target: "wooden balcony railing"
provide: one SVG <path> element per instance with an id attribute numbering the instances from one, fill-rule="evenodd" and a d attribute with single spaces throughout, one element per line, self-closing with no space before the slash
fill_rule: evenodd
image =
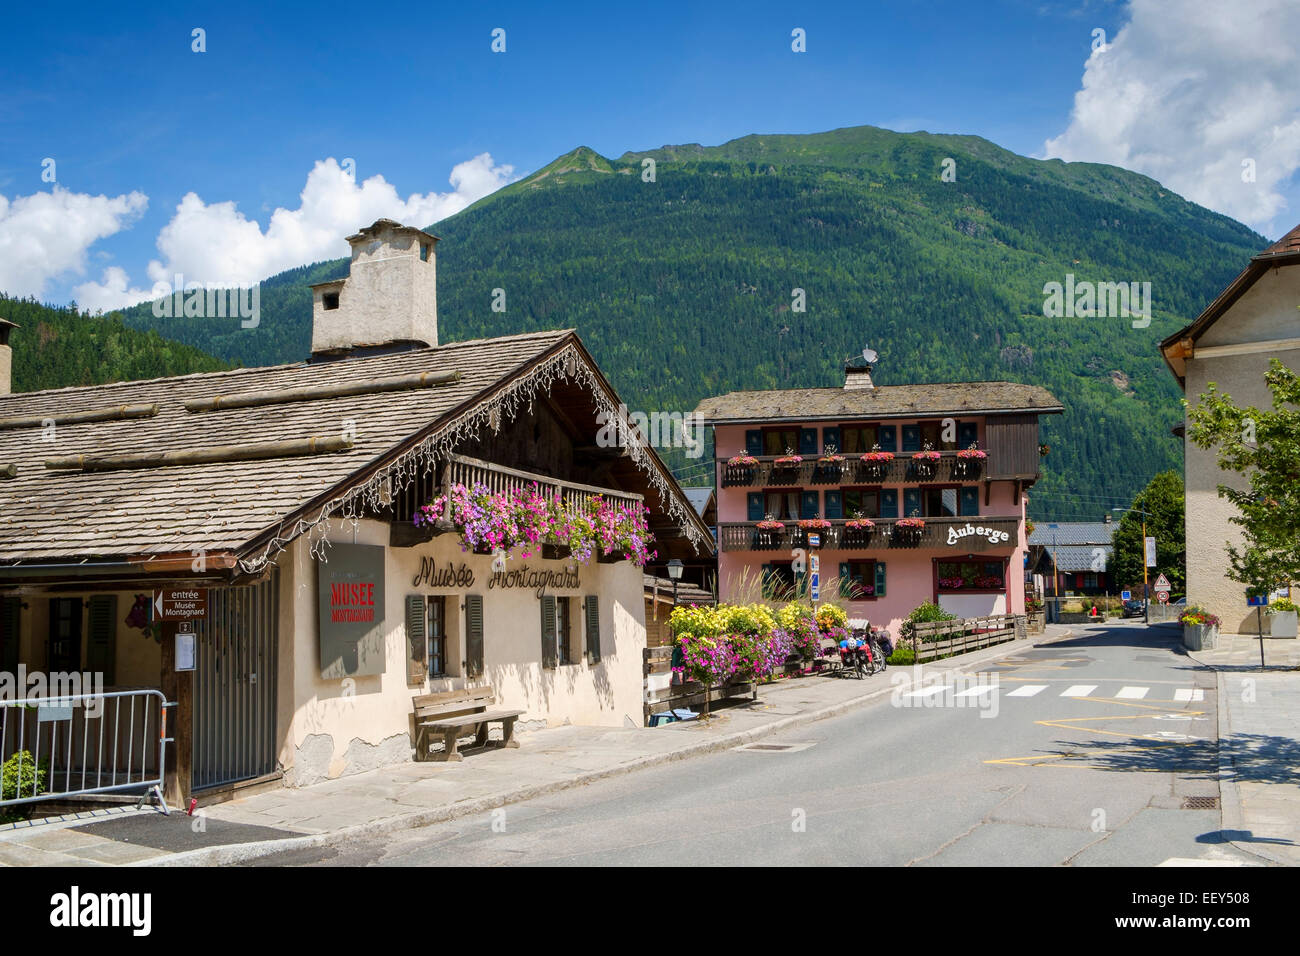
<path id="1" fill-rule="evenodd" d="M 876 463 L 861 461 L 858 455 L 845 456 L 846 460 L 839 465 L 819 463 L 815 456 L 808 456 L 800 465 L 778 466 L 775 461 L 776 456 L 757 456 L 757 465 L 732 465 L 722 462 L 722 487 L 764 487 L 824 485 L 873 484 L 945 481 L 971 481 L 980 479 L 985 472 L 986 459 L 961 459 L 956 451 L 941 451 L 937 462 L 924 462 L 913 459 L 913 452 L 900 452 L 892 462 Z"/>
<path id="2" fill-rule="evenodd" d="M 1014 547 L 1018 540 L 1018 519 L 1014 517 L 973 517 L 926 518 L 924 527 L 919 529 L 898 528 L 896 519 L 872 519 L 876 526 L 871 529 L 848 529 L 843 520 L 831 521 L 831 528 L 820 531 L 820 550 L 859 550 L 941 548 L 957 553 L 968 553 Z M 732 552 L 757 551 L 789 551 L 793 548 L 807 546 L 806 532 L 794 521 L 789 521 L 781 531 L 760 530 L 755 522 L 720 524 L 718 529 L 720 550 Z"/>

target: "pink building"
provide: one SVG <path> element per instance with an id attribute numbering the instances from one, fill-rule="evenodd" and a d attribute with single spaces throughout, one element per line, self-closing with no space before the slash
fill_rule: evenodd
<path id="1" fill-rule="evenodd" d="M 738 392 L 704 400 L 697 411 L 714 430 L 717 486 L 718 589 L 721 601 L 746 599 L 760 580 L 766 595 L 808 591 L 809 533 L 819 534 L 820 599 L 845 602 L 851 618 L 864 618 L 897 634 L 901 621 L 918 605 L 929 600 L 962 617 L 1025 612 L 1026 491 L 1040 476 L 1039 416 L 1064 412 L 1059 402 L 1042 387 L 1006 382 L 874 386 L 870 366 L 848 366 L 844 387 Z"/>

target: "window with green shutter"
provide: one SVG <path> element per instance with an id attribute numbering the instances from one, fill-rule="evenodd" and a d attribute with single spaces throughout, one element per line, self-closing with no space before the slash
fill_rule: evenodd
<path id="1" fill-rule="evenodd" d="M 555 668 L 557 664 L 557 657 L 558 649 L 556 625 L 557 627 L 556 601 L 555 596 L 542 596 L 540 603 L 541 619 L 541 639 L 542 661 L 544 668 Z"/>
<path id="2" fill-rule="evenodd" d="M 799 437 L 798 454 L 806 456 L 810 455 L 814 456 L 818 454 L 818 430 L 815 428 L 801 428 L 799 431 Z"/>
<path id="3" fill-rule="evenodd" d="M 897 452 L 897 426 L 893 425 L 881 425 L 879 431 L 879 435 L 878 442 L 881 446 L 881 450 Z"/>
<path id="4" fill-rule="evenodd" d="M 976 445 L 978 440 L 978 424 L 975 422 L 958 422 L 958 447 L 962 449 L 970 448 L 972 445 Z"/>
<path id="5" fill-rule="evenodd" d="M 817 517 L 819 512 L 819 493 L 816 491 L 802 491 L 800 498 L 800 519 L 808 519 Z"/>
<path id="6" fill-rule="evenodd" d="M 962 487 L 960 494 L 959 516 L 978 516 L 980 512 L 979 501 L 979 491 L 978 487 Z"/>
<path id="7" fill-rule="evenodd" d="M 841 443 L 841 435 L 839 426 L 828 426 L 823 428 L 822 432 L 823 444 L 823 452 L 827 452 L 832 445 L 836 449 L 842 451 L 843 447 Z"/>
<path id="8" fill-rule="evenodd" d="M 875 562 L 875 597 L 886 597 L 886 564 L 883 562 Z"/>
<path id="9" fill-rule="evenodd" d="M 895 519 L 899 517 L 898 510 L 898 491 L 895 489 L 882 489 L 880 493 L 880 517 L 888 519 Z"/>
<path id="10" fill-rule="evenodd" d="M 762 492 L 749 492 L 746 497 L 747 503 L 747 521 L 761 521 L 764 517 L 764 498 Z"/>
<path id="11" fill-rule="evenodd" d="M 906 452 L 921 451 L 921 429 L 919 425 L 906 425 L 902 427 L 902 449 Z"/>
<path id="12" fill-rule="evenodd" d="M 472 679 L 482 676 L 484 668 L 484 619 L 483 598 L 479 595 L 467 595 L 465 601 L 466 623 L 466 677 Z"/>
<path id="13" fill-rule="evenodd" d="M 586 650 L 589 663 L 594 664 L 601 661 L 599 600 L 597 595 L 588 595 L 585 600 L 586 642 Z"/>
<path id="14" fill-rule="evenodd" d="M 424 681 L 427 639 L 426 630 L 426 610 L 424 595 L 408 595 L 406 598 L 405 617 L 407 652 L 407 684 L 418 684 Z"/>
<path id="15" fill-rule="evenodd" d="M 903 517 L 907 517 L 924 516 L 922 496 L 920 489 L 904 489 L 903 512 Z"/>
<path id="16" fill-rule="evenodd" d="M 825 508 L 824 516 L 828 519 L 839 519 L 843 517 L 841 491 L 829 491 L 824 492 Z"/>
<path id="17" fill-rule="evenodd" d="M 751 455 L 757 456 L 763 454 L 763 434 L 761 429 L 748 429 L 745 433 L 745 438 L 746 452 Z"/>
<path id="18" fill-rule="evenodd" d="M 88 626 L 86 656 L 86 665 L 89 672 L 102 674 L 105 685 L 115 685 L 116 635 L 116 617 L 117 595 L 93 595 L 88 602 Z"/>

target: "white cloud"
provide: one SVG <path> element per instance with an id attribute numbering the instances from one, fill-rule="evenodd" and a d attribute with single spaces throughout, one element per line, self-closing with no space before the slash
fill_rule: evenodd
<path id="1" fill-rule="evenodd" d="M 147 270 L 151 283 L 170 283 L 178 272 L 187 282 L 250 285 L 285 269 L 347 254 L 346 236 L 382 217 L 421 227 L 448 217 L 513 180 L 514 167 L 496 164 L 487 152 L 456 165 L 448 178 L 453 190 L 442 193 L 413 194 L 405 199 L 379 174 L 358 183 L 333 157 L 316 163 L 307 176 L 297 209 L 275 208 L 264 231 L 256 220 L 247 219 L 234 202 L 205 203 L 194 191 L 186 194 L 156 240 L 162 258 L 150 261 Z M 125 271 L 113 268 L 104 271 L 101 283 L 88 283 L 76 289 L 77 303 L 109 310 L 153 298 L 153 289 L 131 289 Z"/>
<path id="2" fill-rule="evenodd" d="M 1233 3 L 1206 3 L 1201 0 L 1131 0 L 1130 19 L 1104 50 L 1094 51 L 1087 62 L 1067 130 L 1045 144 L 1045 156 L 1118 165 L 1151 176 L 1192 201 L 1241 220 L 1266 235 L 1276 236 L 1294 224 L 1281 189 L 1300 165 L 1300 84 L 1296 83 L 1295 37 L 1300 36 L 1300 5 L 1291 0 L 1245 0 Z M 1243 160 L 1254 159 L 1255 182 L 1242 182 Z"/>
<path id="3" fill-rule="evenodd" d="M 137 191 L 111 198 L 71 192 L 56 185 L 51 192 L 40 192 L 10 199 L 0 194 L 0 289 L 12 296 L 42 296 L 49 281 L 69 271 L 84 275 L 87 251 L 92 244 L 127 227 L 145 211 L 149 199 Z"/>

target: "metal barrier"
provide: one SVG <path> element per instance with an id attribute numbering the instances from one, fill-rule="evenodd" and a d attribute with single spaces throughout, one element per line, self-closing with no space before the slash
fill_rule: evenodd
<path id="1" fill-rule="evenodd" d="M 173 706 L 158 689 L 139 690 L 0 701 L 0 765 L 15 757 L 16 774 L 0 793 L 0 807 L 82 795 L 140 790 L 141 806 L 150 793 L 156 794 L 163 814 L 169 812 L 162 793 L 166 743 L 173 741 L 167 734 L 167 709 Z M 7 796 L 12 785 L 14 797 Z"/>

